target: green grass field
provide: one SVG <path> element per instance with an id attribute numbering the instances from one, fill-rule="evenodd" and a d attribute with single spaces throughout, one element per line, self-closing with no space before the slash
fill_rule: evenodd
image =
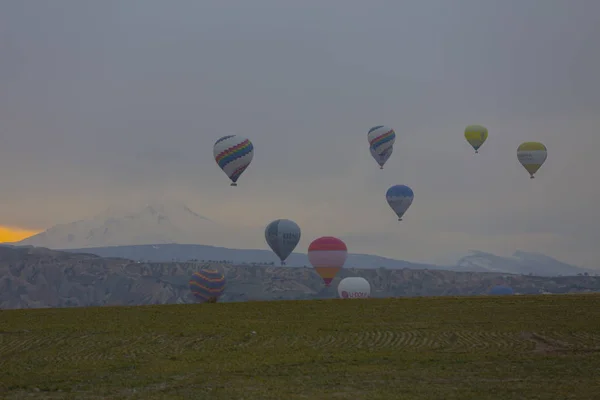
<path id="1" fill-rule="evenodd" d="M 46 398 L 51 399 L 393 399 L 475 400 L 496 399 L 600 399 L 600 295 L 554 295 L 545 296 L 475 297 L 223 303 L 214 304 L 19 310 L 0 310 L 0 399 Z"/>

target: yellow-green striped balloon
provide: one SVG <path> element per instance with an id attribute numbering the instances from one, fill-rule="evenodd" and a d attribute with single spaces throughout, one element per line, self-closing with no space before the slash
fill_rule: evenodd
<path id="1" fill-rule="evenodd" d="M 488 137 L 488 129 L 481 125 L 470 125 L 465 128 L 464 135 L 468 143 L 474 148 L 477 154 L 480 147 L 481 147 Z"/>
<path id="2" fill-rule="evenodd" d="M 517 152 L 517 156 L 519 161 L 523 166 L 529 173 L 532 180 L 535 174 L 544 163 L 547 157 L 547 149 L 542 143 L 536 142 L 524 142 L 518 147 Z"/>

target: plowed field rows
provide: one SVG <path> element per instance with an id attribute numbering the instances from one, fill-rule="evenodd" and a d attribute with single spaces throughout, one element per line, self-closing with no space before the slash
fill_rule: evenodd
<path id="1" fill-rule="evenodd" d="M 0 311 L 0 398 L 15 399 L 24 398 L 245 399 L 509 399 L 595 399 L 600 387 L 600 295 L 576 296 L 555 296 L 487 298 L 431 298 L 411 299 L 236 303 L 201 305 L 20 310 Z"/>

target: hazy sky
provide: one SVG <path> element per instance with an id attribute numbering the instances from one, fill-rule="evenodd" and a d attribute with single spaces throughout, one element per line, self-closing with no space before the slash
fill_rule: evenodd
<path id="1" fill-rule="evenodd" d="M 91 216 L 114 204 L 160 198 L 166 193 L 206 216 L 239 230 L 225 246 L 264 248 L 263 226 L 275 218 L 293 218 L 304 229 L 300 252 L 317 236 L 334 235 L 346 240 L 351 252 L 362 252 L 415 261 L 441 261 L 472 248 L 507 255 L 518 249 L 541 252 L 575 264 L 600 267 L 600 213 L 598 209 L 600 158 L 600 2 L 596 0 L 444 0 L 376 1 L 340 0 L 266 1 L 58 0 L 52 1 L 8 0 L 0 2 L 0 225 L 36 229 Z M 234 189 L 212 158 L 214 140 L 229 133 L 249 137 L 255 145 L 255 159 Z M 397 137 L 394 153 L 382 172 L 369 154 L 366 130 L 381 123 L 395 128 Z M 532 181 L 516 159 L 516 148 L 522 141 L 541 141 L 548 147 L 548 161 Z M 416 199 L 400 224 L 385 201 L 385 190 L 394 183 L 412 186 Z M 486 125 L 491 135 L 477 156 L 463 138 L 464 127 L 472 122 Z"/>

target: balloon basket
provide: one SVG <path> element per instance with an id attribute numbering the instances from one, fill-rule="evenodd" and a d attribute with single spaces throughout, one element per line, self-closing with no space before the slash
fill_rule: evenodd
<path id="1" fill-rule="evenodd" d="M 237 186 L 237 183 L 233 182 L 229 185 L 231 186 L 235 186 L 233 187 Z"/>
<path id="2" fill-rule="evenodd" d="M 383 170 L 383 166 L 380 166 L 380 169 Z"/>
<path id="3" fill-rule="evenodd" d="M 398 221 L 402 221 L 402 218 L 398 218 Z"/>
<path id="4" fill-rule="evenodd" d="M 530 179 L 534 179 L 534 176 L 532 175 L 531 174 Z"/>

